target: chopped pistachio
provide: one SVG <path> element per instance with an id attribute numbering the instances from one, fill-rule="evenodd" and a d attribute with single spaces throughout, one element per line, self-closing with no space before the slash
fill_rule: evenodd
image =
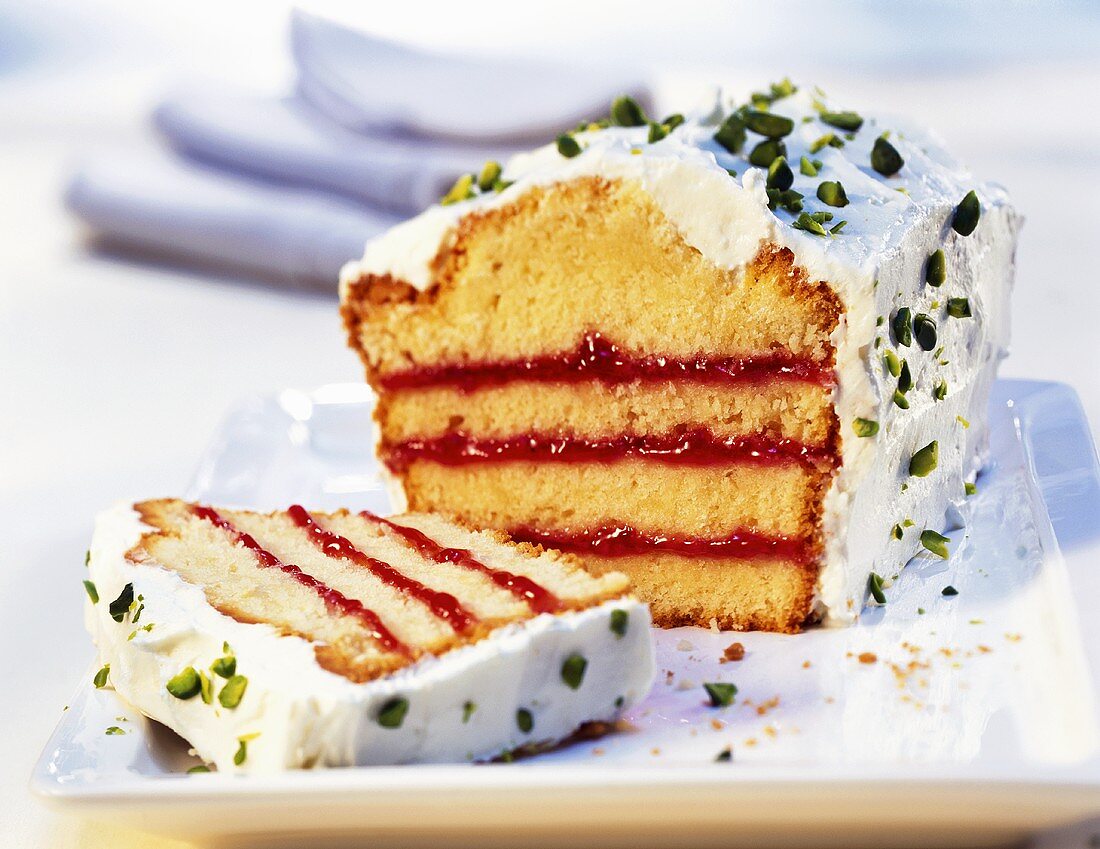
<path id="1" fill-rule="evenodd" d="M 240 703 L 245 693 L 248 684 L 248 680 L 245 676 L 239 675 L 233 675 L 226 682 L 218 694 L 218 700 L 221 705 L 228 709 L 235 709 Z"/>
<path id="2" fill-rule="evenodd" d="M 911 527 L 915 524 L 912 519 L 907 517 L 903 520 L 902 524 L 903 528 L 907 528 Z"/>
<path id="3" fill-rule="evenodd" d="M 85 579 L 83 582 L 84 587 L 88 596 L 93 604 L 97 604 L 99 601 L 99 596 L 95 584 L 90 580 Z"/>
<path id="4" fill-rule="evenodd" d="M 86 569 L 90 564 L 90 549 L 88 549 L 85 554 L 84 563 Z"/>
<path id="5" fill-rule="evenodd" d="M 403 697 L 393 697 L 385 702 L 381 707 L 377 715 L 377 723 L 384 728 L 400 728 L 409 709 L 409 701 Z"/>
<path id="6" fill-rule="evenodd" d="M 926 477 L 937 468 L 939 451 L 938 442 L 934 440 L 917 451 L 912 457 L 909 464 L 909 475 L 919 477 Z"/>
<path id="7" fill-rule="evenodd" d="M 202 774 L 211 772 L 210 768 L 204 764 L 200 764 L 195 766 L 190 767 L 186 772 L 186 774 Z"/>
<path id="8" fill-rule="evenodd" d="M 932 530 L 924 530 L 920 536 L 920 542 L 925 549 L 943 559 L 947 559 L 949 554 L 946 544 L 951 541 L 949 538 L 938 533 Z"/>
<path id="9" fill-rule="evenodd" d="M 846 227 L 848 222 L 845 220 L 841 220 L 836 224 L 830 228 L 829 227 L 829 232 L 831 235 L 835 235 L 839 233 Z"/>
<path id="10" fill-rule="evenodd" d="M 803 155 L 800 159 L 800 173 L 805 176 L 814 177 L 818 175 L 818 169 L 810 159 Z"/>
<path id="11" fill-rule="evenodd" d="M 964 482 L 964 491 L 967 496 L 971 496 L 977 493 L 977 488 L 976 483 L 972 482 Z"/>
<path id="12" fill-rule="evenodd" d="M 931 351 L 936 347 L 938 339 L 935 320 L 925 313 L 918 313 L 913 320 L 914 335 L 918 345 L 923 351 Z"/>
<path id="13" fill-rule="evenodd" d="M 238 737 L 238 748 L 233 759 L 234 764 L 238 766 L 243 765 L 247 757 L 247 744 L 258 737 L 258 732 Z"/>
<path id="14" fill-rule="evenodd" d="M 884 590 L 885 583 L 883 577 L 874 572 L 869 574 L 868 583 L 868 591 L 876 604 L 883 605 L 887 602 Z"/>
<path id="15" fill-rule="evenodd" d="M 972 314 L 968 298 L 964 297 L 949 298 L 947 302 L 947 311 L 950 316 L 956 318 L 967 318 L 972 317 Z"/>
<path id="16" fill-rule="evenodd" d="M 709 698 L 710 705 L 714 707 L 724 707 L 732 704 L 737 693 L 737 688 L 733 683 L 712 682 L 710 683 L 704 683 L 703 687 Z"/>
<path id="17" fill-rule="evenodd" d="M 199 694 L 201 690 L 201 682 L 197 671 L 193 667 L 188 666 L 168 681 L 166 685 L 167 691 L 176 698 L 183 700 L 188 700 Z"/>
<path id="18" fill-rule="evenodd" d="M 481 191 L 486 192 L 492 190 L 500 178 L 502 171 L 501 165 L 497 161 L 489 160 L 483 166 L 477 180 L 478 187 Z"/>
<path id="19" fill-rule="evenodd" d="M 611 123 L 616 126 L 625 127 L 643 126 L 648 122 L 643 109 L 635 100 L 625 94 L 616 98 L 612 103 L 610 111 Z"/>
<path id="20" fill-rule="evenodd" d="M 213 698 L 213 685 L 211 680 L 205 673 L 199 670 L 200 686 L 200 693 L 203 703 L 208 704 L 212 704 Z"/>
<path id="21" fill-rule="evenodd" d="M 749 155 L 749 160 L 752 165 L 766 168 L 777 158 L 781 156 L 785 157 L 787 153 L 786 146 L 782 141 L 770 138 L 757 144 L 752 150 Z"/>
<path id="22" fill-rule="evenodd" d="M 777 208 L 781 208 L 793 214 L 802 211 L 803 207 L 802 203 L 803 195 L 800 193 L 791 189 L 781 190 L 774 188 L 767 188 L 766 191 L 769 201 L 769 209 L 774 210 Z"/>
<path id="23" fill-rule="evenodd" d="M 823 236 L 828 235 L 821 222 L 817 221 L 813 216 L 803 211 L 792 224 L 792 227 L 812 233 L 816 235 Z"/>
<path id="24" fill-rule="evenodd" d="M 559 154 L 566 158 L 572 158 L 581 153 L 581 147 L 574 137 L 568 134 L 562 134 L 556 140 L 556 144 Z"/>
<path id="25" fill-rule="evenodd" d="M 947 384 L 945 380 L 941 379 L 935 383 L 932 394 L 935 401 L 941 401 L 945 399 L 947 395 Z"/>
<path id="26" fill-rule="evenodd" d="M 778 139 L 790 134 L 794 128 L 794 123 L 790 118 L 759 110 L 747 110 L 743 117 L 744 123 L 749 130 L 772 139 Z"/>
<path id="27" fill-rule="evenodd" d="M 947 585 L 941 592 L 941 596 L 950 597 L 955 596 L 959 594 L 958 590 L 951 585 Z"/>
<path id="28" fill-rule="evenodd" d="M 971 190 L 965 195 L 956 208 L 952 222 L 952 228 L 962 236 L 969 236 L 977 227 L 981 213 L 981 204 L 975 192 Z"/>
<path id="29" fill-rule="evenodd" d="M 732 154 L 740 153 L 747 137 L 745 123 L 736 111 L 725 119 L 713 137 L 716 142 Z"/>
<path id="30" fill-rule="evenodd" d="M 649 144 L 655 143 L 665 138 L 669 133 L 669 129 L 662 124 L 651 122 L 649 126 L 647 141 Z"/>
<path id="31" fill-rule="evenodd" d="M 476 710 L 476 704 L 471 701 L 466 701 L 463 706 L 462 723 L 467 724 Z"/>
<path id="32" fill-rule="evenodd" d="M 665 118 L 661 123 L 670 132 L 677 128 L 685 122 L 685 118 L 683 114 L 679 113 L 673 113 Z"/>
<path id="33" fill-rule="evenodd" d="M 530 733 L 534 726 L 534 718 L 531 711 L 524 708 L 519 708 L 516 713 L 516 723 L 521 732 L 525 733 Z"/>
<path id="34" fill-rule="evenodd" d="M 901 524 L 895 524 L 891 530 L 891 537 L 898 541 L 902 540 L 904 535 L 904 531 Z"/>
<path id="35" fill-rule="evenodd" d="M 809 153 L 817 153 L 825 147 L 830 146 L 839 148 L 844 146 L 843 140 L 838 137 L 833 133 L 829 132 L 816 139 L 809 147 Z"/>
<path id="36" fill-rule="evenodd" d="M 443 206 L 451 205 L 474 197 L 475 194 L 474 189 L 475 179 L 473 174 L 464 174 L 458 178 L 452 187 L 443 197 L 440 202 Z"/>
<path id="37" fill-rule="evenodd" d="M 918 607 L 917 610 L 917 614 L 920 615 L 925 615 L 926 611 L 923 607 Z"/>
<path id="38" fill-rule="evenodd" d="M 733 758 L 731 746 L 728 746 L 720 751 L 715 758 L 715 762 L 731 762 Z"/>
<path id="39" fill-rule="evenodd" d="M 879 431 L 879 424 L 877 421 L 856 417 L 853 422 L 853 430 L 857 436 L 863 438 L 875 436 Z"/>
<path id="40" fill-rule="evenodd" d="M 956 421 L 965 429 L 969 429 L 970 425 L 969 421 L 960 415 L 956 415 Z"/>
<path id="41" fill-rule="evenodd" d="M 838 181 L 824 181 L 817 187 L 817 195 L 818 199 L 830 206 L 837 207 L 845 207 L 849 202 L 842 184 Z"/>
<path id="42" fill-rule="evenodd" d="M 110 664 L 108 663 L 98 670 L 93 679 L 93 683 L 96 689 L 102 689 L 108 682 L 110 668 Z"/>
<path id="43" fill-rule="evenodd" d="M 777 189 L 780 191 L 784 191 L 790 188 L 793 182 L 793 173 L 784 156 L 779 156 L 772 161 L 768 168 L 766 184 L 767 188 Z"/>
<path id="44" fill-rule="evenodd" d="M 493 191 L 497 193 L 502 192 L 515 183 L 514 181 L 498 179 L 493 185 Z"/>
<path id="45" fill-rule="evenodd" d="M 235 656 L 230 654 L 216 659 L 210 666 L 211 671 L 223 678 L 228 679 L 235 675 L 237 662 Z"/>
<path id="46" fill-rule="evenodd" d="M 833 112 L 828 110 L 820 112 L 820 118 L 824 123 L 842 130 L 854 132 L 859 130 L 862 127 L 863 121 L 862 117 L 856 113 L 851 111 Z"/>
<path id="47" fill-rule="evenodd" d="M 910 403 L 904 394 L 899 391 L 895 390 L 893 397 L 894 404 L 901 409 L 909 409 Z"/>
<path id="48" fill-rule="evenodd" d="M 587 661 L 582 655 L 574 653 L 568 656 L 563 663 L 560 672 L 562 680 L 570 689 L 577 690 L 581 686 L 587 665 Z"/>
<path id="49" fill-rule="evenodd" d="M 112 619 L 121 624 L 134 601 L 133 583 L 127 583 L 117 598 L 109 604 L 109 612 Z"/>
<path id="50" fill-rule="evenodd" d="M 912 313 L 910 308 L 906 307 L 901 307 L 896 311 L 891 324 L 896 343 L 903 346 L 907 346 L 911 345 L 912 339 Z"/>
<path id="51" fill-rule="evenodd" d="M 875 140 L 871 154 L 871 164 L 873 169 L 884 176 L 892 176 L 902 169 L 904 160 L 893 145 L 882 136 Z"/>
<path id="52" fill-rule="evenodd" d="M 896 378 L 900 376 L 901 370 L 901 361 L 893 351 L 887 350 L 883 357 L 885 365 L 890 375 Z"/>
<path id="53" fill-rule="evenodd" d="M 629 619 L 629 613 L 625 610 L 617 609 L 612 611 L 610 615 L 609 626 L 610 630 L 619 638 L 623 637 L 627 631 Z"/>
<path id="54" fill-rule="evenodd" d="M 936 249 L 928 258 L 925 270 L 925 279 L 928 284 L 934 287 L 939 287 L 946 281 L 946 263 L 944 251 L 941 249 Z"/>
<path id="55" fill-rule="evenodd" d="M 898 377 L 897 390 L 905 395 L 913 386 L 913 381 L 907 360 L 902 360 L 900 372 Z"/>
<path id="56" fill-rule="evenodd" d="M 128 733 L 119 726 L 110 726 L 105 730 L 105 734 L 113 736 L 116 735 L 123 735 Z"/>
<path id="57" fill-rule="evenodd" d="M 616 698 L 614 705 L 616 709 L 620 709 L 624 706 L 625 702 L 625 698 L 621 695 Z"/>

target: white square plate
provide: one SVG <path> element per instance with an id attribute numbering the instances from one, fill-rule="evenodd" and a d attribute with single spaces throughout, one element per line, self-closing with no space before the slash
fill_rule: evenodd
<path id="1" fill-rule="evenodd" d="M 887 591 L 888 605 L 865 611 L 859 625 L 846 629 L 816 629 L 800 635 L 729 634 L 688 627 L 658 633 L 659 680 L 649 698 L 628 715 L 633 729 L 512 764 L 350 768 L 256 777 L 183 774 L 192 761 L 182 740 L 127 708 L 112 692 L 93 690 L 89 673 L 43 754 L 32 779 L 35 790 L 61 808 L 191 839 L 341 841 L 391 846 L 512 845 L 692 846 L 725 845 L 971 845 L 1012 841 L 1033 830 L 1100 815 L 1100 626 L 1094 606 L 1100 595 L 1100 472 L 1083 413 L 1072 390 L 1057 383 L 999 381 L 991 407 L 992 459 L 960 529 L 953 532 L 950 560 L 916 557 Z M 202 462 L 187 497 L 214 503 L 277 509 L 297 501 L 313 508 L 389 508 L 371 452 L 371 396 L 364 386 L 329 386 L 310 394 L 291 391 L 246 402 L 230 414 Z M 727 709 L 708 708 L 700 685 L 707 680 L 737 683 L 738 701 Z M 747 649 L 742 662 L 721 663 L 723 648 L 737 640 Z M 728 746 L 733 763 L 714 760 Z M 950 584 L 958 596 L 940 594 Z"/>

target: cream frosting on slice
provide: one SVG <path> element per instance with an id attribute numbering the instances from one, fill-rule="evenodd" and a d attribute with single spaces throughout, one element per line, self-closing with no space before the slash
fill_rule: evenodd
<path id="1" fill-rule="evenodd" d="M 629 596 L 560 615 L 543 614 L 520 623 L 501 627 L 476 643 L 419 662 L 388 676 L 359 685 L 325 670 L 316 662 L 313 644 L 298 637 L 280 635 L 269 625 L 240 623 L 210 606 L 202 588 L 151 562 L 135 564 L 125 556 L 150 529 L 130 506 L 123 504 L 99 515 L 90 551 L 89 575 L 99 594 L 99 603 L 86 602 L 86 622 L 103 664 L 110 664 L 108 682 L 129 704 L 186 738 L 199 756 L 222 771 L 265 772 L 300 767 L 466 761 L 489 758 L 518 747 L 562 740 L 587 721 L 612 721 L 647 694 L 655 667 L 648 608 Z M 225 683 L 208 669 L 225 651 L 226 642 L 236 660 L 236 673 L 247 677 L 247 690 L 235 709 L 223 707 L 215 695 Z M 208 704 L 199 696 L 180 700 L 166 689 L 167 682 L 187 667 L 203 670 L 214 682 L 215 697 Z M 575 690 L 562 681 L 563 660 L 576 652 L 588 661 L 581 685 Z M 380 713 L 394 698 L 407 700 L 407 710 L 398 728 L 379 723 Z M 134 606 L 118 623 L 108 608 L 129 583 L 133 586 Z M 627 612 L 626 633 L 618 634 L 609 627 L 614 610 Z M 519 727 L 516 712 L 529 710 L 533 724 L 528 732 Z M 137 624 L 132 621 L 139 605 L 143 606 Z"/>
<path id="2" fill-rule="evenodd" d="M 717 128 L 738 104 L 720 97 L 655 143 L 648 143 L 648 127 L 613 127 L 575 133 L 581 152 L 568 159 L 552 144 L 512 158 L 502 174 L 509 187 L 446 206 L 435 206 L 368 243 L 363 258 L 344 267 L 341 288 L 366 273 L 391 275 L 423 290 L 431 281 L 431 262 L 465 214 L 506 204 L 532 188 L 592 175 L 639 182 L 689 244 L 722 269 L 743 268 L 766 244 L 789 248 L 809 279 L 828 281 L 845 308 L 834 338 L 837 377 L 834 402 L 842 433 L 841 466 L 824 501 L 825 553 L 816 591 L 816 606 L 831 622 L 852 622 L 862 606 L 871 572 L 888 579 L 921 549 L 922 530 L 943 530 L 982 461 L 986 444 L 985 407 L 998 362 L 1006 353 L 1016 237 L 1021 221 L 1000 186 L 977 182 L 933 134 L 894 117 L 863 114 L 863 125 L 854 134 L 827 124 L 825 113 L 843 109 L 818 90 L 804 87 L 768 105 L 769 112 L 792 119 L 794 130 L 783 139 L 793 176 L 792 189 L 803 195 L 803 212 L 831 212 L 828 229 L 847 222 L 838 233 L 821 236 L 796 227 L 798 214 L 768 207 L 766 169 L 750 165 L 747 155 L 763 137 L 750 131 L 740 153 L 731 153 L 713 139 Z M 896 345 L 890 331 L 891 318 L 902 307 L 930 316 L 937 324 L 937 349 Z M 882 356 L 888 348 L 907 361 L 913 378 L 906 411 L 893 403 L 896 379 L 884 371 Z M 972 189 L 981 203 L 981 220 L 972 234 L 963 237 L 951 228 L 956 206 Z M 907 465 L 914 451 L 937 440 L 941 463 L 933 477 L 910 478 Z M 893 177 L 880 174 L 870 164 L 873 145 L 883 135 L 905 161 Z M 925 263 L 937 248 L 945 252 L 947 279 L 938 289 L 925 283 Z M 842 183 L 849 204 L 832 208 L 817 198 L 818 186 L 827 180 Z M 967 298 L 973 317 L 955 319 L 946 312 L 949 298 Z M 856 417 L 879 422 L 878 435 L 860 438 L 852 429 Z M 937 401 L 932 392 L 942 381 L 946 396 Z M 812 176 L 801 171 L 802 157 L 810 161 Z M 894 538 L 894 525 L 902 526 L 902 540 Z"/>

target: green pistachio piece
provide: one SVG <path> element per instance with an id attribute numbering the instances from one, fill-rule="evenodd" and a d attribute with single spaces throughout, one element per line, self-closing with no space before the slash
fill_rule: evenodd
<path id="1" fill-rule="evenodd" d="M 218 700 L 221 705 L 228 709 L 235 709 L 240 703 L 245 693 L 248 684 L 248 680 L 245 676 L 239 675 L 233 675 L 225 683 L 218 695 Z"/>
<path id="2" fill-rule="evenodd" d="M 946 263 L 944 251 L 942 249 L 938 249 L 931 254 L 927 261 L 925 272 L 925 279 L 928 284 L 934 287 L 939 287 L 946 281 Z"/>
<path id="3" fill-rule="evenodd" d="M 581 147 L 574 137 L 568 134 L 562 134 L 556 140 L 556 144 L 559 154 L 566 158 L 572 158 L 581 153 Z"/>
<path id="4" fill-rule="evenodd" d="M 746 127 L 754 132 L 772 139 L 778 139 L 790 134 L 794 128 L 794 122 L 789 118 L 768 112 L 756 110 L 747 110 L 743 117 Z"/>
<path id="5" fill-rule="evenodd" d="M 975 192 L 971 190 L 965 195 L 956 208 L 952 222 L 952 228 L 962 236 L 969 236 L 976 228 L 979 222 L 981 214 L 981 204 Z"/>
<path id="6" fill-rule="evenodd" d="M 868 591 L 876 603 L 880 605 L 886 604 L 886 597 L 884 591 L 884 579 L 876 573 L 872 572 L 869 576 L 868 583 Z"/>
<path id="7" fill-rule="evenodd" d="M 735 697 L 738 691 L 737 686 L 731 683 L 714 682 L 710 683 L 704 683 L 703 687 L 709 698 L 709 704 L 714 707 L 726 707 L 733 703 Z"/>
<path id="8" fill-rule="evenodd" d="M 586 658 L 578 654 L 572 654 L 566 658 L 561 667 L 561 677 L 563 681 L 570 689 L 577 690 L 582 684 L 587 664 Z"/>
<path id="9" fill-rule="evenodd" d="M 183 700 L 188 700 L 201 693 L 201 681 L 198 673 L 193 667 L 189 666 L 173 677 L 166 684 L 167 691 L 176 698 Z"/>
<path id="10" fill-rule="evenodd" d="M 949 553 L 946 544 L 950 542 L 949 538 L 938 533 L 932 530 L 924 530 L 920 536 L 920 542 L 925 549 L 943 559 L 948 559 Z"/>
<path id="11" fill-rule="evenodd" d="M 912 313 L 909 307 L 902 307 L 897 310 L 892 320 L 892 328 L 895 340 L 898 345 L 907 346 L 911 345 L 912 339 Z"/>
<path id="12" fill-rule="evenodd" d="M 529 709 L 521 708 L 516 711 L 516 723 L 521 732 L 526 734 L 531 732 L 534 726 L 534 720 L 533 715 Z"/>
<path id="13" fill-rule="evenodd" d="M 884 176 L 892 176 L 900 171 L 904 164 L 904 160 L 896 149 L 884 137 L 880 137 L 875 140 L 871 154 L 871 164 L 873 169 Z"/>
<path id="14" fill-rule="evenodd" d="M 635 99 L 625 95 L 616 98 L 612 103 L 610 111 L 610 117 L 612 125 L 623 127 L 633 127 L 646 125 L 647 121 L 644 111 Z"/>
<path id="15" fill-rule="evenodd" d="M 938 441 L 933 441 L 914 453 L 909 464 L 909 475 L 919 477 L 926 477 L 937 468 L 939 451 L 938 446 Z"/>
<path id="16" fill-rule="evenodd" d="M 922 313 L 918 313 L 915 317 L 913 321 L 914 336 L 919 347 L 925 351 L 932 351 L 936 346 L 938 340 L 936 322 L 929 315 Z"/>
<path id="17" fill-rule="evenodd" d="M 409 708 L 409 703 L 407 699 L 403 697 L 394 697 L 385 702 L 381 707 L 377 716 L 377 721 L 379 725 L 385 728 L 398 728 L 401 726 Z"/>
<path id="18" fill-rule="evenodd" d="M 611 612 L 609 623 L 610 630 L 619 638 L 624 636 L 628 627 L 629 615 L 626 610 L 616 609 Z"/>
<path id="19" fill-rule="evenodd" d="M 856 417 L 853 422 L 853 430 L 857 436 L 862 438 L 873 437 L 879 432 L 879 424 L 877 421 Z"/>
<path id="20" fill-rule="evenodd" d="M 845 207 L 849 202 L 842 184 L 838 181 L 824 181 L 818 186 L 817 193 L 818 199 L 830 206 L 837 207 Z"/>

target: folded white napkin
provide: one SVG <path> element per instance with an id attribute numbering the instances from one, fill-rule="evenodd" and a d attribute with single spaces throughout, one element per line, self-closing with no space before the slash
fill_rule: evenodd
<path id="1" fill-rule="evenodd" d="M 334 289 L 342 263 L 360 254 L 365 240 L 395 224 L 396 218 L 349 201 L 307 191 L 273 187 L 247 178 L 230 176 L 170 158 L 153 149 L 88 158 L 67 187 L 66 204 L 80 218 L 89 224 L 97 240 L 115 250 L 139 250 L 143 257 L 151 253 L 174 261 L 239 272 L 284 284 Z"/>
<path id="2" fill-rule="evenodd" d="M 153 121 L 168 143 L 183 156 L 229 170 L 253 175 L 273 181 L 319 189 L 407 215 L 412 214 L 437 201 L 463 172 L 477 171 L 486 159 L 505 159 L 513 150 L 503 147 L 466 146 L 434 140 L 360 135 L 334 123 L 298 97 L 274 98 L 212 87 L 188 89 L 168 96 L 154 111 Z"/>
<path id="3" fill-rule="evenodd" d="M 419 52 L 298 11 L 291 20 L 291 41 L 298 72 L 297 94 L 270 98 L 221 88 L 190 88 L 167 97 L 154 112 L 153 122 L 175 156 L 119 152 L 90 159 L 73 177 L 67 193 L 68 206 L 103 241 L 171 254 L 174 259 L 237 268 L 284 281 L 335 286 L 340 265 L 361 255 L 366 239 L 440 198 L 461 173 L 477 170 L 486 159 L 504 159 L 514 148 L 550 138 L 584 118 L 604 116 L 613 97 L 625 91 L 646 101 L 644 87 L 613 75 L 520 62 L 448 57 Z"/>

